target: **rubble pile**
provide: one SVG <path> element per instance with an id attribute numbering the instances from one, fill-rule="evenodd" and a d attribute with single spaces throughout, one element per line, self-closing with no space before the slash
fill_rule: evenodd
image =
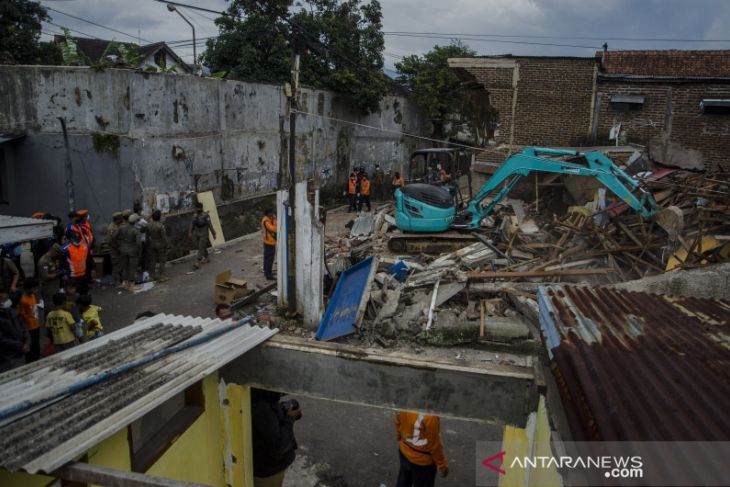
<path id="1" fill-rule="evenodd" d="M 605 189 L 595 189 L 591 201 L 579 200 L 566 183 L 564 191 L 571 194 L 573 202 L 562 215 L 539 213 L 537 201 L 504 200 L 485 221 L 479 232 L 461 234 L 460 239 L 444 239 L 456 248 L 435 254 L 422 250 L 403 253 L 389 250 L 388 240 L 417 235 L 400 233 L 395 224 L 393 204 L 385 204 L 372 213 L 359 215 L 352 223 L 350 235 L 327 241 L 328 270 L 333 274 L 371 255 L 377 256 L 378 263 L 363 316 L 357 326 L 356 340 L 387 347 L 406 342 L 446 346 L 478 342 L 489 343 L 531 344 L 538 338 L 536 330 L 536 289 L 541 284 L 567 282 L 614 284 L 657 274 L 730 260 L 730 174 L 703 175 L 676 170 L 659 169 L 634 175 L 655 198 L 658 209 L 652 218 L 644 218 L 620 201 L 609 201 Z"/>

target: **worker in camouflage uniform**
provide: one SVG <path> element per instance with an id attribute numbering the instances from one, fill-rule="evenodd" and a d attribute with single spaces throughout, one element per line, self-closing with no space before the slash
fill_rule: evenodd
<path id="1" fill-rule="evenodd" d="M 146 226 L 148 249 L 150 257 L 150 270 L 153 280 L 159 280 L 161 283 L 168 280 L 165 274 L 166 253 L 168 246 L 168 241 L 164 224 L 161 221 L 161 210 L 155 210 L 152 214 L 152 221 Z M 159 274 L 157 269 L 159 264 Z"/>
<path id="2" fill-rule="evenodd" d="M 112 221 L 107 228 L 107 233 L 109 241 L 113 284 L 118 284 L 122 281 L 121 277 L 120 254 L 117 237 L 117 234 L 124 221 L 124 219 L 121 212 L 115 212 L 112 216 Z"/>
<path id="3" fill-rule="evenodd" d="M 124 221 L 116 234 L 116 240 L 120 253 L 120 262 L 122 283 L 121 287 L 132 290 L 136 281 L 138 260 L 139 231 L 135 228 L 135 224 L 140 216 L 130 212 L 128 220 Z"/>
<path id="4" fill-rule="evenodd" d="M 204 211 L 202 203 L 196 203 L 196 212 L 191 221 L 188 234 L 189 238 L 192 238 L 198 251 L 197 257 L 197 261 L 194 265 L 195 269 L 199 268 L 201 264 L 209 262 L 207 248 L 209 244 L 208 231 L 212 234 L 213 239 L 217 238 L 216 233 L 213 227 L 209 215 Z"/>

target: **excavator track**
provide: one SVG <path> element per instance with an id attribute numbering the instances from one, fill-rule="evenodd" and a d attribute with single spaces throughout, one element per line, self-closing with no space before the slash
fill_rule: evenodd
<path id="1" fill-rule="evenodd" d="M 411 233 L 393 232 L 389 239 L 387 244 L 390 251 L 394 253 L 420 253 L 435 254 L 451 252 L 455 251 L 475 242 L 476 240 L 471 234 L 455 232 L 428 234 Z"/>

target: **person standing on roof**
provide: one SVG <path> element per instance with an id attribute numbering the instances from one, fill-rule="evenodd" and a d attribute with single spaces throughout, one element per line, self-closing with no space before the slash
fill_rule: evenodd
<path id="1" fill-rule="evenodd" d="M 447 458 L 444 454 L 440 438 L 440 422 L 439 417 L 416 412 L 398 411 L 395 417 L 395 424 L 399 448 L 400 467 L 396 487 L 434 487 L 437 469 L 442 477 L 446 477 L 449 471 Z"/>
<path id="2" fill-rule="evenodd" d="M 199 268 L 201 264 L 209 262 L 207 249 L 209 244 L 209 239 L 208 234 L 211 233 L 214 240 L 217 236 L 208 213 L 204 211 L 203 204 L 199 202 L 196 205 L 196 212 L 191 221 L 188 234 L 189 238 L 192 238 L 198 251 L 197 257 L 197 261 L 194 265 L 195 270 Z"/>
<path id="3" fill-rule="evenodd" d="M 274 280 L 273 271 L 273 265 L 276 252 L 277 234 L 277 219 L 272 208 L 268 208 L 265 213 L 261 223 L 261 228 L 263 239 L 263 265 L 265 278 L 268 280 Z"/>

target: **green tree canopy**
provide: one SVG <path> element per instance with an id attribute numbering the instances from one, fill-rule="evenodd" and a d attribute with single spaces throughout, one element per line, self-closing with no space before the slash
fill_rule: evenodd
<path id="1" fill-rule="evenodd" d="M 0 5 L 0 64 L 60 64 L 60 51 L 55 45 L 39 42 L 42 22 L 50 19 L 46 9 L 38 2 L 27 0 L 1 0 Z"/>
<path id="2" fill-rule="evenodd" d="M 473 98 L 463 86 L 453 69 L 449 68 L 447 60 L 453 58 L 474 57 L 476 52 L 460 43 L 456 43 L 446 46 L 437 46 L 422 56 L 414 55 L 406 56 L 401 62 L 394 64 L 399 73 L 398 82 L 411 93 L 412 99 L 427 112 L 434 123 L 434 135 L 441 138 L 445 136 L 444 127 L 451 117 L 461 118 L 471 121 L 474 115 L 472 104 L 464 102 Z"/>
<path id="3" fill-rule="evenodd" d="M 219 38 L 209 40 L 203 59 L 213 71 L 227 71 L 233 78 L 248 81 L 285 82 L 290 80 L 291 42 L 296 42 L 296 48 L 301 53 L 300 80 L 303 84 L 348 94 L 363 112 L 377 111 L 381 99 L 386 91 L 386 79 L 383 73 L 383 53 L 384 47 L 381 6 L 377 0 L 365 2 L 358 0 L 312 0 L 304 4 L 297 2 L 297 7 L 293 10 L 291 0 L 233 0 L 226 14 L 216 20 L 220 33 Z"/>

